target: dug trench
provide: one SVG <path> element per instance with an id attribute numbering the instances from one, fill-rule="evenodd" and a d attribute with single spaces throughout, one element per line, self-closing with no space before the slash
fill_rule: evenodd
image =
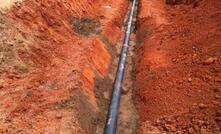
<path id="1" fill-rule="evenodd" d="M 130 8 L 130 1 L 120 0 L 82 0 L 78 1 L 68 0 L 59 1 L 49 0 L 18 1 L 9 8 L 9 2 L 4 2 L 8 9 L 1 10 L 0 15 L 0 113 L 0 133 L 6 134 L 11 133 L 34 134 L 42 133 L 65 134 L 99 134 L 103 131 L 110 99 L 124 33 L 127 15 Z M 129 51 L 127 59 L 126 70 L 122 90 L 122 96 L 119 113 L 118 130 L 119 134 L 207 134 L 220 134 L 221 102 L 220 77 L 221 61 L 220 57 L 221 49 L 221 23 L 221 4 L 219 0 L 162 0 L 154 1 L 140 0 L 134 30 L 131 36 Z"/>

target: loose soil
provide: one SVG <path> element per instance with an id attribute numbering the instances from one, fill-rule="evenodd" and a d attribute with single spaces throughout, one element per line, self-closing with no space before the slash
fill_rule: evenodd
<path id="1" fill-rule="evenodd" d="M 0 8 L 4 8 L 0 13 L 0 116 L 0 133 L 7 134 L 15 133 L 30 134 L 48 133 L 81 134 L 101 134 L 103 131 L 110 99 L 119 56 L 122 43 L 123 34 L 126 22 L 123 22 L 128 11 L 129 1 L 121 0 L 82 0 L 78 1 L 68 0 L 59 1 L 51 0 L 28 0 L 21 2 L 0 0 Z M 122 91 L 122 96 L 119 115 L 118 134 L 221 134 L 221 19 L 221 0 L 162 0 L 154 1 L 140 0 L 138 11 L 137 22 L 130 40 L 130 45 Z"/>
<path id="2" fill-rule="evenodd" d="M 4 73 L 8 72 L 21 73 L 27 73 L 28 71 L 28 65 L 27 61 L 23 61 L 20 57 L 19 55 L 22 53 L 27 53 L 30 51 L 29 50 L 28 46 L 31 42 L 30 38 L 21 31 L 25 29 L 20 28 L 22 27 L 17 26 L 17 27 L 4 16 L 2 11 L 0 11 L 0 73 L 4 72 Z"/>
<path id="3" fill-rule="evenodd" d="M 47 133 L 65 133 L 69 134 L 76 133 L 89 133 L 94 134 L 97 129 L 103 130 L 108 103 L 109 101 L 103 95 L 102 91 L 97 89 L 94 81 L 100 81 L 100 83 L 111 74 L 110 68 L 113 56 L 117 57 L 116 52 L 112 53 L 108 48 L 113 48 L 122 35 L 121 28 L 123 23 L 123 19 L 127 11 L 127 7 L 128 3 L 123 0 L 111 1 L 87 0 L 75 1 L 69 0 L 63 1 L 46 0 L 34 1 L 25 1 L 19 4 L 14 5 L 10 10 L 5 10 L 3 16 L 4 24 L 5 29 L 2 31 L 2 36 L 8 38 L 6 41 L 13 41 L 8 46 L 3 37 L 0 46 L 8 48 L 0 51 L 4 58 L 4 62 L 1 61 L 0 86 L 0 93 L 1 103 L 0 112 L 2 116 L 0 120 L 0 133 L 26 133 L 30 134 Z M 112 89 L 106 86 L 113 84 L 113 79 L 109 79 L 104 89 L 109 95 Z M 85 36 L 78 32 L 73 25 L 73 15 L 75 18 L 74 22 L 82 33 L 90 32 L 90 36 Z M 94 30 L 94 26 L 99 26 L 101 30 L 98 32 Z M 17 37 L 21 40 L 17 44 Z M 97 96 L 98 91 L 102 96 Z M 111 8 L 105 8 L 108 4 Z M 21 31 L 19 27 L 24 27 Z M 19 69 L 15 69 L 19 64 Z M 100 102 L 105 99 L 104 103 Z"/>
<path id="4" fill-rule="evenodd" d="M 221 94 L 220 90 L 221 86 L 220 80 L 221 76 L 221 43 L 221 2 L 218 0 L 205 0 L 199 1 L 194 7 L 191 3 L 186 4 L 183 0 L 172 4 L 166 5 L 164 0 L 160 0 L 156 2 L 141 0 L 139 15 L 139 21 L 138 28 L 140 45 L 138 49 L 136 64 L 136 78 L 135 85 L 137 88 L 137 98 L 136 100 L 140 117 L 140 128 L 137 133 L 146 134 L 156 133 L 175 134 L 220 134 L 221 130 L 220 126 Z"/>
<path id="5" fill-rule="evenodd" d="M 11 7 L 14 3 L 18 3 L 23 1 L 21 0 L 0 0 L 0 9 L 5 9 Z"/>

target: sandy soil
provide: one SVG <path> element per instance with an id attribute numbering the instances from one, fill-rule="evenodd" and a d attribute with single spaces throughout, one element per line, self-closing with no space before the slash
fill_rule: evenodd
<path id="1" fill-rule="evenodd" d="M 5 9 L 10 7 L 13 6 L 14 3 L 18 2 L 22 2 L 22 0 L 0 0 L 0 8 Z"/>
<path id="2" fill-rule="evenodd" d="M 196 134 L 220 134 L 221 96 L 221 85 L 220 81 L 221 75 L 221 43 L 221 2 L 218 0 L 202 0 L 196 5 L 192 4 L 186 5 L 181 3 L 177 5 L 166 5 L 165 1 L 161 0 L 157 2 L 141 0 L 138 29 L 138 41 L 139 45 L 136 66 L 136 72 L 137 102 L 140 118 L 140 128 L 138 133 L 145 134 L 155 133 Z"/>

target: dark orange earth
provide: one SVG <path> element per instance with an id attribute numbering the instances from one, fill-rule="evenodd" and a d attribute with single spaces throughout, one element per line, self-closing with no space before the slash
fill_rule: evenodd
<path id="1" fill-rule="evenodd" d="M 124 17 L 127 11 L 128 3 L 123 0 L 111 1 L 95 0 L 85 0 L 77 1 L 67 0 L 63 1 L 45 0 L 27 1 L 15 4 L 7 13 L 7 18 L 10 23 L 23 30 L 18 31 L 22 36 L 24 40 L 31 40 L 28 44 L 28 50 L 16 50 L 20 58 L 25 64 L 26 70 L 21 73 L 16 69 L 12 71 L 8 70 L 1 73 L 2 84 L 1 91 L 1 112 L 4 115 L 0 123 L 0 133 L 15 133 L 19 132 L 24 133 L 93 133 L 96 129 L 96 119 L 100 118 L 99 113 L 103 113 L 103 109 L 98 106 L 98 100 L 94 91 L 95 81 L 102 80 L 108 74 L 111 63 L 111 54 L 106 48 L 113 47 L 120 39 L 122 34 L 121 29 Z M 75 32 L 71 20 L 72 16 L 78 19 L 84 17 L 97 22 L 102 32 L 98 34 L 93 34 L 87 37 Z M 93 21 L 89 21 L 92 25 Z"/>
<path id="2" fill-rule="evenodd" d="M 129 4 L 129 0 L 65 0 L 61 1 L 49 0 L 24 0 L 23 2 L 17 3 L 6 11 L 0 13 L 0 122 L 0 133 L 6 134 L 17 133 L 27 134 L 54 133 L 70 134 L 99 133 L 98 129 L 103 129 L 111 88 L 114 78 L 116 66 L 116 60 L 119 54 L 117 43 L 121 42 L 123 34 L 122 28 Z M 150 1 L 140 0 L 136 28 L 136 34 L 137 50 L 135 58 L 134 74 L 135 102 L 139 116 L 137 133 L 144 134 L 220 134 L 221 116 L 221 0 L 190 0 L 186 0 L 168 6 L 165 0 Z"/>
<path id="3" fill-rule="evenodd" d="M 140 115 L 140 133 L 145 133 L 150 128 L 145 128 L 149 123 L 159 128 L 160 132 L 173 133 L 212 134 L 216 134 L 220 133 L 221 125 L 220 119 L 221 101 L 220 95 L 221 83 L 221 12 L 221 0 L 202 0 L 197 5 L 166 5 L 164 0 L 152 1 L 140 0 L 138 31 L 139 47 L 136 59 L 136 78 L 135 85 L 137 89 L 137 97 L 136 101 Z"/>

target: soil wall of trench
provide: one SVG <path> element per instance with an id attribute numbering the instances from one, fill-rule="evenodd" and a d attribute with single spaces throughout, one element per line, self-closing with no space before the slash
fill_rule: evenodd
<path id="1" fill-rule="evenodd" d="M 137 51 L 135 73 L 136 101 L 139 115 L 140 116 L 138 133 L 143 134 L 220 134 L 221 130 L 221 124 L 220 120 L 221 114 L 221 85 L 220 81 L 221 75 L 221 18 L 221 0 L 160 0 L 154 1 L 140 0 L 137 30 Z"/>
<path id="2" fill-rule="evenodd" d="M 32 134 L 45 133 L 60 133 L 64 134 L 89 133 L 93 134 L 97 131 L 102 131 L 104 123 L 112 85 L 114 78 L 114 70 L 117 64 L 114 60 L 120 54 L 116 47 L 116 43 L 121 39 L 122 35 L 121 27 L 122 27 L 124 18 L 127 12 L 129 1 L 121 0 L 82 0 L 78 1 L 72 0 L 65 0 L 61 1 L 57 0 L 25 0 L 22 2 L 17 2 L 9 9 L 0 11 L 0 100 L 0 133 L 28 133 Z"/>

